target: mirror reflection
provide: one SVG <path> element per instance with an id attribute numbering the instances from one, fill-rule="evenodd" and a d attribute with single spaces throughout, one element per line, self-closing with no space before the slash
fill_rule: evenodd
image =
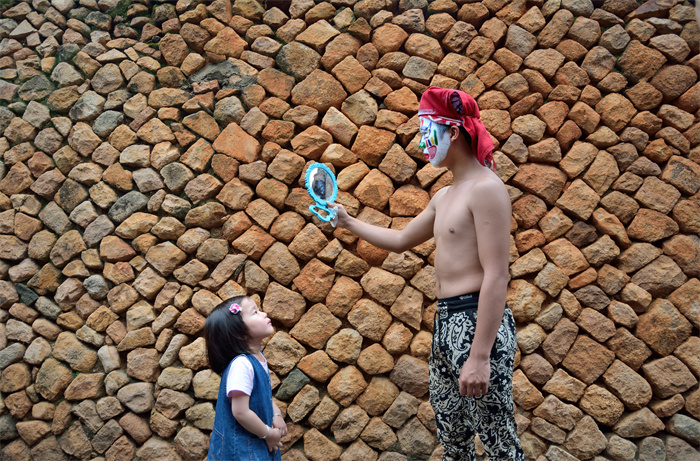
<path id="1" fill-rule="evenodd" d="M 315 163 L 308 167 L 305 178 L 306 186 L 308 192 L 311 197 L 316 203 L 310 206 L 308 209 L 324 222 L 330 222 L 334 227 L 337 220 L 337 216 L 334 209 L 327 207 L 327 203 L 335 200 L 338 191 L 337 184 L 334 174 L 326 165 L 319 163 Z"/>
<path id="2" fill-rule="evenodd" d="M 331 193 L 333 189 L 332 181 L 330 177 L 326 171 L 319 168 L 315 168 L 312 172 L 310 176 L 311 185 L 313 191 L 317 197 L 324 201 L 328 201 Z"/>

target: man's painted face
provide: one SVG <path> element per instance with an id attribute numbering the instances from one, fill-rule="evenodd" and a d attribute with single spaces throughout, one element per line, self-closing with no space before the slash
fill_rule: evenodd
<path id="1" fill-rule="evenodd" d="M 418 147 L 423 148 L 426 159 L 435 167 L 442 163 L 446 156 L 451 144 L 449 130 L 445 129 L 435 122 L 425 117 L 419 117 L 420 122 L 421 142 Z"/>

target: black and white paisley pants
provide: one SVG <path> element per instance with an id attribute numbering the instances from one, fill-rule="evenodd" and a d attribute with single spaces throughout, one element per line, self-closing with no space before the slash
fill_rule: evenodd
<path id="1" fill-rule="evenodd" d="M 524 455 L 517 436 L 513 408 L 512 383 L 514 353 L 516 349 L 516 332 L 514 319 L 507 305 L 490 355 L 491 373 L 487 393 L 479 397 L 460 396 L 458 380 L 460 372 L 469 355 L 476 328 L 477 310 L 479 293 L 439 299 L 434 326 L 430 365 L 430 402 L 435 412 L 439 440 L 445 449 L 444 461 L 475 461 L 474 436 L 478 434 L 490 461 L 524 461 Z"/>

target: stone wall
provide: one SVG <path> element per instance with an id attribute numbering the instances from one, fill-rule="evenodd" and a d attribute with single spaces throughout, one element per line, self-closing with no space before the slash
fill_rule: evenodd
<path id="1" fill-rule="evenodd" d="M 693 2 L 674 0 L 484 0 L 391 0 L 269 1 L 265 8 L 254 0 L 141 0 L 3 0 L 0 27 L 0 449 L 2 460 L 199 460 L 205 457 L 219 380 L 208 368 L 202 331 L 205 317 L 219 301 L 245 292 L 255 296 L 278 330 L 265 346 L 277 399 L 291 430 L 284 440 L 285 461 L 440 459 L 434 417 L 427 399 L 428 360 L 435 300 L 432 240 L 400 255 L 383 251 L 312 217 L 303 183 L 305 167 L 323 161 L 338 174 L 339 202 L 360 219 L 385 227 L 402 228 L 452 176 L 425 163 L 418 145 L 417 101 L 428 85 L 462 89 L 477 98 L 497 148 L 496 163 L 513 201 L 509 302 L 519 326 L 514 387 L 519 432 L 528 460 L 698 461 L 700 418 L 700 193 L 700 37 Z"/>

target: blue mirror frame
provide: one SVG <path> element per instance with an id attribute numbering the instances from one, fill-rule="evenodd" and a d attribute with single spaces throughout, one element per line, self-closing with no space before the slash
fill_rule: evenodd
<path id="1" fill-rule="evenodd" d="M 330 209 L 326 206 L 328 202 L 334 202 L 337 196 L 338 191 L 337 182 L 334 174 L 329 167 L 321 163 L 314 163 L 307 168 L 305 176 L 305 183 L 307 191 L 316 204 L 309 206 L 309 210 L 323 222 L 330 222 L 335 219 L 336 215 L 335 210 Z M 329 176 L 332 186 L 332 191 L 330 196 L 326 199 L 318 196 L 312 187 L 311 180 L 311 176 L 315 170 L 322 169 Z"/>

